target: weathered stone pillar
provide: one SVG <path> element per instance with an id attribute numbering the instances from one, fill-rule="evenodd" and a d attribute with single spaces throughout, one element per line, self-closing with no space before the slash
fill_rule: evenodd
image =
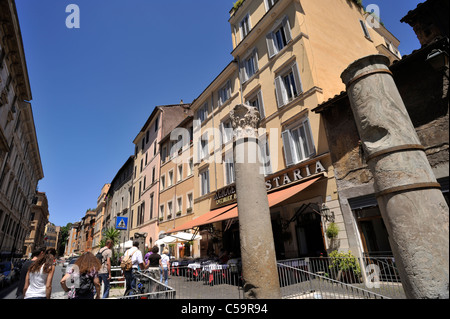
<path id="1" fill-rule="evenodd" d="M 237 105 L 230 113 L 235 136 L 234 149 L 237 200 L 239 213 L 239 221 L 242 267 L 244 283 L 244 297 L 248 299 L 281 299 L 281 294 L 277 269 L 274 243 L 266 188 L 264 175 L 260 171 L 260 165 L 258 159 L 258 137 L 257 132 L 260 116 L 256 108 L 245 105 Z"/>
<path id="2" fill-rule="evenodd" d="M 346 86 L 356 123 L 363 145 L 368 165 L 373 175 L 377 198 L 383 219 L 386 225 L 394 255 L 406 294 L 408 298 L 449 298 L 449 210 L 426 156 L 388 67 L 389 61 L 387 57 L 380 55 L 372 55 L 360 59 L 354 62 L 342 73 L 341 77 Z"/>

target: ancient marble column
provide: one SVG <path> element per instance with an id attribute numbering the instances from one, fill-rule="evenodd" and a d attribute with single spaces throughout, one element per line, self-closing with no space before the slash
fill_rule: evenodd
<path id="1" fill-rule="evenodd" d="M 449 298 L 449 210 L 426 156 L 425 151 L 417 135 L 388 67 L 389 59 L 382 55 L 372 55 L 360 59 L 354 62 L 342 73 L 341 77 L 346 86 L 352 109 L 365 153 L 367 163 L 373 175 L 377 199 L 383 219 L 386 225 L 394 255 L 406 294 L 408 298 Z"/>
<path id="2" fill-rule="evenodd" d="M 281 295 L 277 268 L 274 242 L 268 201 L 264 175 L 260 171 L 260 163 L 258 159 L 258 139 L 257 130 L 261 116 L 255 107 L 244 105 L 237 105 L 230 113 L 235 139 L 234 148 L 237 202 L 239 213 L 239 221 L 242 267 L 244 283 L 244 299 L 280 299 Z"/>

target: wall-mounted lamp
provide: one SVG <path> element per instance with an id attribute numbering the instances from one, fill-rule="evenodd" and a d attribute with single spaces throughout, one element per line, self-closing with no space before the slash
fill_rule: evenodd
<path id="1" fill-rule="evenodd" d="M 320 209 L 320 215 L 326 219 L 326 221 L 334 222 L 335 216 L 334 217 L 334 212 L 330 211 L 330 209 L 323 203 Z"/>
<path id="2" fill-rule="evenodd" d="M 439 49 L 433 49 L 428 55 L 426 61 L 436 70 L 444 70 L 447 66 L 448 68 L 448 53 Z"/>

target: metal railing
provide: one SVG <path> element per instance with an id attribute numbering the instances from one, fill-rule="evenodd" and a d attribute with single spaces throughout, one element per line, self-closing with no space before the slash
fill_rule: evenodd
<path id="1" fill-rule="evenodd" d="M 388 297 L 375 293 L 371 291 L 338 281 L 294 267 L 281 264 L 278 264 L 278 271 L 280 282 L 282 297 L 284 299 L 389 299 Z"/>
<path id="2" fill-rule="evenodd" d="M 139 289 L 131 295 L 127 296 L 123 295 L 126 293 L 126 282 L 120 267 L 111 267 L 111 273 L 116 275 L 111 277 L 110 285 L 111 285 L 110 295 L 110 299 L 174 299 L 176 294 L 175 290 L 172 287 L 168 286 L 153 278 L 146 272 L 141 272 L 139 271 L 135 274 L 136 278 L 136 284 L 142 289 Z"/>
<path id="3" fill-rule="evenodd" d="M 280 284 L 282 288 L 297 283 L 299 277 L 302 283 L 310 280 L 310 285 L 319 283 L 328 285 L 318 287 L 314 285 L 313 289 L 325 289 L 324 292 L 329 292 L 329 289 L 335 289 L 337 282 L 343 287 L 352 288 L 352 291 L 368 293 L 369 292 L 387 298 L 402 299 L 406 298 L 403 289 L 395 262 L 392 257 L 365 257 L 361 258 L 353 257 L 348 258 L 344 257 L 334 258 L 326 257 L 318 258 L 304 258 L 279 261 Z M 297 286 L 301 293 L 306 292 L 305 284 Z M 360 297 L 355 294 L 355 298 Z"/>
<path id="4" fill-rule="evenodd" d="M 327 257 L 320 258 L 304 258 L 284 260 L 277 263 L 278 273 L 282 295 L 283 299 L 359 299 L 388 298 L 399 299 L 406 298 L 403 289 L 393 257 L 368 257 L 348 259 L 344 257 L 333 258 Z M 212 263 L 173 263 L 171 268 L 167 286 L 160 282 L 143 273 L 144 278 L 149 278 L 149 286 L 141 296 L 136 295 L 132 297 L 157 298 L 200 299 L 243 299 L 243 289 L 242 270 L 240 264 L 223 265 Z M 111 280 L 111 286 L 125 284 L 120 273 Z M 123 298 L 125 287 L 118 298 Z M 119 267 L 114 271 L 120 271 Z"/>
<path id="5" fill-rule="evenodd" d="M 188 265 L 172 265 L 169 278 L 168 285 L 175 290 L 177 299 L 243 299 L 242 288 L 242 283 L 241 268 L 237 265 L 202 264 L 198 263 L 192 263 Z"/>

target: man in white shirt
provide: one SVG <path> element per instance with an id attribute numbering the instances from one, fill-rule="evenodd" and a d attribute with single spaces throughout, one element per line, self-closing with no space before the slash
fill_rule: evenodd
<path id="1" fill-rule="evenodd" d="M 139 249 L 139 244 L 138 240 L 133 242 L 133 247 L 132 247 L 126 251 L 124 256 L 131 256 L 132 265 L 132 269 L 129 271 L 125 271 L 123 272 L 126 280 L 126 293 L 129 289 L 133 288 L 136 288 L 135 276 L 135 272 L 139 270 L 145 270 L 149 266 L 144 264 L 142 253 Z"/>

